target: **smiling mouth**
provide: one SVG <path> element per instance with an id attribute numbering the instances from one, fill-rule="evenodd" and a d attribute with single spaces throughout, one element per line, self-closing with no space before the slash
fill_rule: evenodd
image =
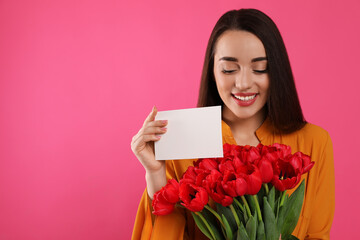
<path id="1" fill-rule="evenodd" d="M 242 101 L 248 101 L 253 99 L 259 94 L 254 94 L 254 95 L 243 97 L 241 96 L 231 95 L 237 99 L 241 100 Z"/>

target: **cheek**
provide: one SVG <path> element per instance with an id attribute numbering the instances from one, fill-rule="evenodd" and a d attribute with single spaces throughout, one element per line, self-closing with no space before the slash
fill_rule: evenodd
<path id="1" fill-rule="evenodd" d="M 269 88 L 270 82 L 268 77 L 267 77 L 263 79 L 262 80 L 260 83 L 260 87 L 263 92 L 267 95 L 269 91 Z"/>
<path id="2" fill-rule="evenodd" d="M 221 91 L 225 92 L 223 91 L 231 91 L 231 85 L 232 87 L 231 81 L 232 80 L 222 76 L 216 76 L 216 84 L 219 92 Z"/>
<path id="3" fill-rule="evenodd" d="M 218 80 L 217 83 L 217 89 L 220 96 L 223 100 L 224 102 L 224 100 L 228 94 L 230 90 L 230 89 L 227 83 L 225 82 L 227 81 Z"/>

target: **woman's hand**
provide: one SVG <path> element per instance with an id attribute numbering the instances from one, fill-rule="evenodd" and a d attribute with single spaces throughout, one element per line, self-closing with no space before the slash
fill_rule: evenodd
<path id="1" fill-rule="evenodd" d="M 155 160 L 154 147 L 154 142 L 160 140 L 161 136 L 155 134 L 162 134 L 166 132 L 165 126 L 167 125 L 167 121 L 161 120 L 154 121 L 157 111 L 156 107 L 154 106 L 151 113 L 147 117 L 144 122 L 142 127 L 136 135 L 132 138 L 131 147 L 132 151 L 141 163 L 147 172 L 155 172 L 162 168 L 166 163 L 163 161 L 159 161 Z"/>
<path id="2" fill-rule="evenodd" d="M 166 130 L 167 120 L 154 120 L 157 113 L 156 107 L 154 106 L 151 112 L 145 120 L 142 127 L 136 135 L 132 138 L 131 145 L 131 149 L 146 171 L 147 190 L 150 197 L 152 198 L 153 194 L 166 184 L 166 172 L 165 161 L 155 160 L 154 147 L 154 142 L 159 140 L 162 137 L 156 134 L 166 134 Z"/>

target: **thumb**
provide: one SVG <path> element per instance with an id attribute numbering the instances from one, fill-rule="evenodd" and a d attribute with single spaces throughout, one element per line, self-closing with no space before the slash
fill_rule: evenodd
<path id="1" fill-rule="evenodd" d="M 157 109 L 155 105 L 154 105 L 151 112 L 150 113 L 147 117 L 144 122 L 144 125 L 150 122 L 155 120 L 155 117 L 157 113 Z"/>

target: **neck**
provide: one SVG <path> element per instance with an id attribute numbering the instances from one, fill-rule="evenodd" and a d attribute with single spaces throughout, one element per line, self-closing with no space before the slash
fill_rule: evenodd
<path id="1" fill-rule="evenodd" d="M 255 134 L 255 131 L 261 126 L 264 121 L 266 117 L 265 112 L 265 108 L 264 108 L 253 116 L 249 118 L 240 118 L 234 114 L 231 110 L 224 106 L 224 108 L 222 114 L 223 121 L 230 127 L 233 134 L 235 138 L 246 141 L 248 139 L 254 138 Z"/>

